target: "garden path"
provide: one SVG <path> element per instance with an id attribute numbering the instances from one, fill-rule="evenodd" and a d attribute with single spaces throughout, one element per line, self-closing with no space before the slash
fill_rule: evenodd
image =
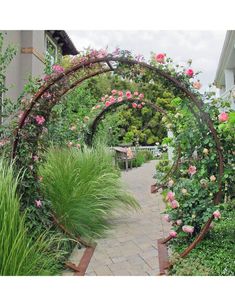
<path id="1" fill-rule="evenodd" d="M 85 275 L 90 276 L 109 276 L 121 275 L 123 276 L 134 275 L 132 276 L 159 275 L 159 270 L 157 244 L 157 239 L 167 236 L 169 229 L 169 225 L 164 222 L 160 213 L 164 210 L 164 204 L 160 194 L 150 194 L 150 187 L 154 182 L 153 177 L 155 170 L 156 161 L 151 161 L 138 168 L 135 168 L 127 172 L 122 172 L 122 181 L 126 184 L 128 191 L 134 195 L 141 205 L 141 211 L 135 212 L 117 212 L 112 221 L 114 228 L 110 230 L 106 238 L 97 240 L 97 246 L 88 267 Z M 75 264 L 78 265 L 84 249 L 79 250 L 75 248 L 69 260 Z M 73 275 L 68 271 L 64 271 L 63 275 Z"/>

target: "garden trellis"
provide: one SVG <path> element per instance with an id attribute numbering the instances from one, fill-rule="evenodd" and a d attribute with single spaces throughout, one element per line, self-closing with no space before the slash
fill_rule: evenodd
<path id="1" fill-rule="evenodd" d="M 141 57 L 133 57 L 129 51 L 123 51 L 119 50 L 109 55 L 105 50 L 97 51 L 92 50 L 86 53 L 70 59 L 66 69 L 58 65 L 54 67 L 54 72 L 47 76 L 36 93 L 29 99 L 24 99 L 23 103 L 24 109 L 21 114 L 20 120 L 14 132 L 14 136 L 12 142 L 12 156 L 21 167 L 33 162 L 31 157 L 37 155 L 38 147 L 38 140 L 45 129 L 45 123 L 49 120 L 52 109 L 61 99 L 64 95 L 85 81 L 98 75 L 111 72 L 133 80 L 137 80 L 140 82 L 153 82 L 156 77 L 160 79 L 166 86 L 171 88 L 177 92 L 177 94 L 189 101 L 188 108 L 195 117 L 199 125 L 202 124 L 206 126 L 214 142 L 218 161 L 218 191 L 214 198 L 214 203 L 217 204 L 221 201 L 222 195 L 222 182 L 224 171 L 224 159 L 220 139 L 209 115 L 204 109 L 204 103 L 201 95 L 195 90 L 190 82 L 191 75 L 186 76 L 185 71 L 178 71 L 167 65 L 161 65 L 164 63 L 157 60 L 157 65 L 143 61 Z M 214 217 L 213 214 L 202 228 L 199 234 L 189 247 L 181 254 L 182 257 L 186 256 L 206 234 Z M 110 106 L 101 111 L 94 120 L 91 127 L 91 137 L 88 143 L 91 143 L 94 132 L 99 121 L 107 110 L 111 109 L 114 106 Z M 145 104 L 158 111 L 166 112 L 154 104 L 145 100 Z M 173 168 L 175 171 L 179 166 L 179 154 Z M 169 237 L 162 242 L 166 243 L 170 239 Z M 24 154 L 28 149 L 27 156 Z"/>

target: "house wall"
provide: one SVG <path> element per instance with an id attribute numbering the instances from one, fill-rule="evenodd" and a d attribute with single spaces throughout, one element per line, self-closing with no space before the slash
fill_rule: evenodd
<path id="1" fill-rule="evenodd" d="M 39 77 L 43 76 L 44 64 L 43 60 L 45 49 L 45 31 L 1 31 L 7 34 L 4 38 L 4 47 L 11 43 L 13 43 L 17 48 L 17 54 L 7 69 L 6 80 L 6 85 L 9 89 L 7 95 L 13 102 L 17 100 L 21 93 L 25 84 L 26 84 L 29 77 L 31 75 L 34 77 L 40 76 Z"/>

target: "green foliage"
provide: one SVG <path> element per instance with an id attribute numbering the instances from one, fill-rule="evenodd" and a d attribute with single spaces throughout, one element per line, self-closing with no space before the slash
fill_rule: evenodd
<path id="1" fill-rule="evenodd" d="M 132 164 L 134 168 L 135 167 L 139 167 L 146 162 L 147 162 L 153 159 L 153 156 L 151 152 L 147 150 L 140 150 L 142 151 L 137 151 L 137 152 L 134 159 Z"/>
<path id="2" fill-rule="evenodd" d="M 46 161 L 40 168 L 40 173 L 43 177 L 42 188 L 48 200 L 51 201 L 51 207 L 59 221 L 72 233 L 76 236 L 79 235 L 89 238 L 93 238 L 101 237 L 110 226 L 109 222 L 112 211 L 118 207 L 125 208 L 133 208 L 135 209 L 139 207 L 135 199 L 124 191 L 119 178 L 119 171 L 113 167 L 112 155 L 105 149 L 99 147 L 97 148 L 80 150 L 72 149 L 50 149 L 46 156 Z"/>
<path id="3" fill-rule="evenodd" d="M 170 271 L 170 275 L 191 275 L 230 276 L 235 276 L 235 246 L 234 242 L 235 236 L 235 208 L 234 203 L 225 204 L 225 208 L 222 219 L 219 223 L 214 224 L 214 227 L 204 240 L 202 240 L 198 246 L 190 252 L 188 256 L 184 259 L 176 260 L 172 258 L 175 263 Z M 187 244 L 174 245 L 174 252 L 177 253 L 182 252 L 187 246 Z M 178 257 L 178 255 L 174 255 L 173 257 Z"/>
<path id="4" fill-rule="evenodd" d="M 1 157 L 0 162 L 0 225 L 0 247 L 1 251 L 0 262 L 0 275 L 10 276 L 23 275 L 53 275 L 58 273 L 60 266 L 58 263 L 64 252 L 60 250 L 58 237 L 54 235 L 48 238 L 48 232 L 41 233 L 41 235 L 33 238 L 26 230 L 25 221 L 25 217 L 20 215 L 20 211 L 19 198 L 16 191 L 17 186 L 20 182 L 19 175 L 15 180 L 14 177 L 13 165 L 8 165 Z"/>

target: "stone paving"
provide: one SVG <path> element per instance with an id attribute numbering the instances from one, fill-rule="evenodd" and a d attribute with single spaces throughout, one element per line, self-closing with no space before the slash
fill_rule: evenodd
<path id="1" fill-rule="evenodd" d="M 156 161 L 151 161 L 138 168 L 135 168 L 126 172 L 122 172 L 122 179 L 127 187 L 128 191 L 134 195 L 139 202 L 142 209 L 137 212 L 126 212 L 120 211 L 116 213 L 112 220 L 114 227 L 108 234 L 106 238 L 97 241 L 97 246 L 86 272 L 86 276 L 114 276 L 118 275 L 123 276 L 144 276 L 149 275 L 151 276 L 158 275 L 159 271 L 157 244 L 157 239 L 168 236 L 169 226 L 162 218 L 161 212 L 164 210 L 164 204 L 160 194 L 150 194 L 150 187 L 154 182 L 153 176 L 155 172 Z M 69 260 L 78 265 L 84 251 L 84 249 L 79 250 L 75 248 Z M 71 271 L 64 271 L 63 275 L 72 275 Z"/>

